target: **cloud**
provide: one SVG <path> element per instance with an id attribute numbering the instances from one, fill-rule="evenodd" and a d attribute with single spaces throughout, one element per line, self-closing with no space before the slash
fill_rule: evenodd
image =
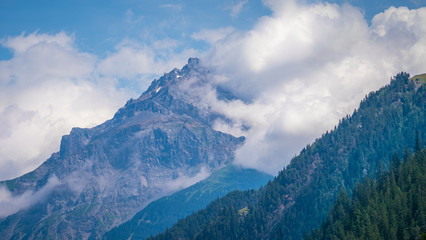
<path id="1" fill-rule="evenodd" d="M 231 17 L 236 18 L 240 13 L 244 6 L 244 5 L 248 3 L 248 0 L 242 0 L 244 1 L 239 1 L 237 4 L 232 7 L 230 13 Z"/>
<path id="2" fill-rule="evenodd" d="M 426 9 L 390 8 L 374 17 L 369 25 L 358 8 L 346 4 L 340 5 L 326 3 L 310 4 L 301 4 L 296 1 L 263 0 L 264 4 L 272 10 L 272 15 L 259 18 L 251 30 L 240 31 L 232 27 L 202 30 L 192 35 L 192 39 L 206 41 L 212 47 L 201 59 L 213 70 L 213 85 L 219 85 L 235 94 L 240 100 L 227 101 L 218 100 L 213 86 L 205 88 L 198 104 L 210 107 L 229 116 L 233 120 L 232 124 L 218 121 L 214 124 L 216 129 L 238 135 L 246 135 L 246 143 L 236 152 L 236 163 L 268 172 L 274 173 L 283 168 L 302 147 L 335 125 L 342 116 L 351 113 L 365 94 L 386 84 L 391 76 L 400 71 L 407 71 L 413 74 L 423 73 L 426 54 Z M 139 95 L 154 77 L 184 64 L 188 57 L 200 55 L 194 48 L 175 51 L 185 45 L 170 38 L 158 39 L 148 44 L 125 39 L 103 58 L 80 50 L 75 44 L 75 36 L 64 32 L 49 34 L 36 32 L 0 39 L 1 45 L 12 50 L 12 59 L 0 61 L 0 167 L 0 178 L 5 179 L 17 176 L 33 169 L 59 148 L 60 137 L 74 127 L 90 127 L 105 121 L 129 98 Z M 130 9 L 124 17 L 129 23 L 138 20 Z M 161 5 L 165 8 L 181 10 L 183 5 Z M 245 4 L 242 0 L 235 8 L 236 14 Z"/>
<path id="3" fill-rule="evenodd" d="M 173 192 L 181 189 L 186 188 L 192 185 L 209 177 L 211 173 L 205 166 L 202 166 L 199 172 L 192 176 L 188 176 L 181 173 L 178 173 L 178 177 L 168 182 L 164 183 L 164 187 L 169 191 Z"/>
<path id="4" fill-rule="evenodd" d="M 183 4 L 161 4 L 160 6 L 161 8 L 170 9 L 178 12 L 182 11 L 183 7 L 184 7 Z"/>
<path id="5" fill-rule="evenodd" d="M 94 65 L 97 59 L 92 55 L 78 51 L 73 45 L 74 38 L 62 32 L 55 35 L 40 34 L 36 33 L 11 37 L 2 41 L 2 45 L 11 49 L 14 53 L 13 59 L 0 61 L 0 119 L 2 127 L 0 138 L 1 179 L 9 178 L 33 169 L 58 148 L 61 135 L 66 134 L 72 126 L 92 126 L 112 116 L 113 110 L 119 106 L 117 101 L 124 101 L 123 95 L 114 89 L 106 82 L 101 83 L 92 75 Z"/>
<path id="6" fill-rule="evenodd" d="M 150 75 L 155 74 L 159 67 L 156 63 L 154 58 L 155 56 L 155 52 L 147 46 L 139 46 L 138 44 L 129 42 L 125 42 L 116 47 L 116 51 L 112 53 L 108 54 L 107 58 L 101 60 L 98 66 L 98 70 L 102 75 L 106 76 L 122 78 L 131 78 L 135 77 L 139 75 L 146 74 Z M 130 58 L 133 61 L 129 61 Z"/>
<path id="7" fill-rule="evenodd" d="M 178 41 L 173 39 L 165 38 L 167 39 L 162 39 L 154 41 L 152 45 L 153 49 L 158 50 L 160 50 L 173 49 L 177 47 L 182 44 Z"/>
<path id="8" fill-rule="evenodd" d="M 68 50 L 72 50 L 72 44 L 74 40 L 73 37 L 68 35 L 63 32 L 61 32 L 53 36 L 46 34 L 38 34 L 35 31 L 34 33 L 26 35 L 23 32 L 20 36 L 14 37 L 9 37 L 0 41 L 2 46 L 13 50 L 14 54 L 21 54 L 33 47 L 42 44 L 53 44 L 61 48 Z"/>
<path id="9" fill-rule="evenodd" d="M 124 15 L 124 22 L 130 25 L 135 25 L 141 23 L 143 19 L 143 16 L 135 16 L 135 15 L 132 9 L 127 9 Z"/>
<path id="10" fill-rule="evenodd" d="M 282 169 L 301 148 L 337 124 L 339 118 L 351 113 L 367 93 L 377 89 L 389 82 L 390 77 L 401 71 L 407 71 L 413 74 L 425 72 L 424 63 L 426 59 L 426 8 L 410 10 L 404 7 L 396 8 L 392 7 L 374 17 L 369 26 L 359 9 L 346 4 L 340 5 L 325 3 L 303 5 L 293 1 L 271 1 L 264 2 L 273 11 L 273 15 L 261 17 L 250 31 L 231 31 L 219 40 L 211 41 L 209 37 L 200 37 L 211 44 L 211 50 L 203 57 L 203 61 L 213 69 L 214 84 L 220 85 L 238 96 L 241 100 L 225 101 L 215 100 L 215 94 L 204 94 L 204 103 L 234 120 L 232 124 L 218 121 L 215 125 L 217 130 L 246 136 L 246 142 L 236 153 L 236 163 L 246 167 L 255 168 L 273 174 Z M 192 36 L 206 36 L 202 31 Z M 244 126 L 252 126 L 247 132 Z"/>
<path id="11" fill-rule="evenodd" d="M 51 176 L 45 186 L 35 192 L 31 190 L 25 192 L 19 195 L 14 196 L 6 187 L 0 185 L 0 217 L 6 217 L 19 211 L 25 209 L 46 198 L 56 186 L 60 185 L 60 183 L 56 176 Z"/>
<path id="12" fill-rule="evenodd" d="M 0 140 L 0 180 L 9 179 L 34 169 L 50 156 L 54 152 L 58 152 L 61 136 L 68 133 L 72 127 L 89 127 L 97 125 L 110 118 L 129 98 L 138 96 L 154 78 L 175 67 L 183 65 L 189 57 L 196 53 L 191 49 L 176 53 L 171 50 L 158 50 L 151 46 L 136 44 L 129 40 L 124 41 L 116 47 L 115 51 L 102 58 L 89 53 L 83 52 L 76 47 L 74 36 L 61 32 L 52 35 L 35 32 L 4 39 L 0 41 L 1 45 L 12 50 L 14 54 L 11 59 L 0 61 Z"/>
<path id="13" fill-rule="evenodd" d="M 141 44 L 135 41 L 127 40 L 123 40 L 116 48 L 114 52 L 108 53 L 106 58 L 100 60 L 97 65 L 96 69 L 98 74 L 102 77 L 106 78 L 119 79 L 123 82 L 120 86 L 133 86 L 140 91 L 139 94 L 146 89 L 152 80 L 161 74 L 169 71 L 177 66 L 181 66 L 185 64 L 188 58 L 198 54 L 196 50 L 192 49 L 185 49 L 180 52 L 174 52 L 173 49 L 179 46 L 179 42 L 172 39 L 160 39 L 153 42 L 152 45 Z"/>
<path id="14" fill-rule="evenodd" d="M 225 27 L 227 28 L 211 29 L 204 29 L 199 32 L 195 33 L 192 34 L 191 37 L 196 40 L 200 40 L 205 41 L 211 44 L 215 44 L 217 42 L 222 40 L 228 36 L 236 30 L 232 27 Z"/>

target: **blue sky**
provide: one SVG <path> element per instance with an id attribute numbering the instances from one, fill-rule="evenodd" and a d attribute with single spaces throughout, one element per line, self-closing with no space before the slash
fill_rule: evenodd
<path id="1" fill-rule="evenodd" d="M 417 74 L 425 72 L 426 52 L 426 3 L 422 0 L 350 0 L 346 1 L 294 0 L 156 1 L 152 0 L 94 1 L 79 0 L 47 1 L 1 0 L 0 5 L 0 180 L 18 176 L 35 168 L 59 148 L 61 136 L 69 133 L 72 127 L 92 127 L 108 119 L 130 98 L 138 97 L 154 79 L 176 67 L 181 68 L 189 57 L 200 57 L 203 63 L 212 70 L 211 84 L 223 86 L 245 101 L 223 102 L 215 98 L 215 93 L 208 89 L 200 89 L 202 103 L 234 120 L 232 124 L 217 122 L 214 127 L 218 130 L 247 137 L 246 144 L 236 152 L 236 163 L 274 174 L 284 166 L 304 146 L 337 124 L 339 118 L 351 113 L 366 94 L 388 83 L 391 76 L 401 71 Z M 244 123 L 252 126 L 247 132 L 240 129 Z"/>
<path id="2" fill-rule="evenodd" d="M 205 49 L 206 45 L 202 42 L 192 39 L 190 35 L 203 29 L 212 29 L 230 26 L 243 30 L 250 29 L 259 17 L 270 14 L 271 10 L 258 0 L 243 1 L 229 0 L 224 1 L 210 0 L 195 1 L 127 0 L 120 1 L 114 0 L 94 1 L 76 0 L 53 1 L 49 0 L 32 1 L 26 0 L 2 0 L 0 4 L 0 37 L 14 36 L 23 33 L 31 33 L 35 31 L 52 34 L 61 31 L 75 34 L 77 44 L 80 49 L 102 56 L 125 38 L 128 38 L 148 43 L 160 39 L 168 38 L 181 41 L 180 48 L 189 47 Z M 364 11 L 366 19 L 370 20 L 373 16 L 391 6 L 406 6 L 410 8 L 417 8 L 425 5 L 422 0 L 350 0 L 346 1 L 336 0 L 330 0 L 331 3 L 341 3 L 346 2 L 360 8 Z M 12 54 L 10 50 L 5 48 L 0 48 L 0 59 L 9 59 Z M 244 3 L 239 12 L 232 12 L 233 8 L 237 6 L 240 1 Z M 309 2 L 320 2 L 317 0 L 310 0 Z"/>
<path id="3" fill-rule="evenodd" d="M 270 10 L 259 1 L 247 1 L 240 12 L 232 12 L 232 8 L 237 5 L 238 1 L 214 1 L 210 0 L 198 1 L 160 1 L 150 0 L 136 1 L 132 0 L 116 1 L 96 1 L 75 0 L 55 1 L 47 0 L 37 1 L 5 0 L 0 3 L 0 33 L 2 37 L 18 35 L 23 32 L 30 33 L 36 31 L 43 33 L 55 33 L 61 31 L 75 34 L 78 46 L 83 50 L 102 56 L 125 38 L 149 43 L 159 39 L 167 38 L 181 41 L 181 47 L 188 47 L 205 48 L 202 43 L 191 38 L 191 34 L 205 28 L 217 28 L 225 26 L 233 26 L 240 29 L 248 29 L 253 25 L 258 17 L 268 14 Z M 3 48 L 0 57 L 4 59 L 12 56 L 9 50 Z"/>

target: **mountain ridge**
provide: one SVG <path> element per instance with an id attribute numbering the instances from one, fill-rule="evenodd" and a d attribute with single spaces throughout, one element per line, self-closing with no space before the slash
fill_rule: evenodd
<path id="1" fill-rule="evenodd" d="M 175 69 L 156 80 L 150 86 L 138 99 L 130 100 L 109 121 L 92 128 L 73 128 L 69 134 L 62 137 L 60 149 L 35 170 L 20 177 L 0 183 L 10 193 L 6 203 L 12 210 L 13 214 L 0 218 L 0 234 L 3 239 L 16 238 L 32 239 L 41 238 L 81 239 L 100 238 L 104 232 L 128 219 L 150 202 L 206 178 L 210 173 L 231 163 L 234 155 L 234 150 L 243 143 L 244 137 L 239 138 L 214 130 L 210 124 L 218 115 L 205 109 L 200 110 L 191 100 L 178 94 L 180 82 L 191 81 L 200 85 L 209 72 L 200 63 L 198 59 L 191 58 L 181 70 Z M 35 200 L 27 200 L 28 196 Z"/>
<path id="2" fill-rule="evenodd" d="M 328 214 L 328 210 L 336 199 L 340 188 L 345 188 L 350 194 L 353 188 L 360 180 L 369 175 L 374 176 L 380 167 L 388 167 L 391 154 L 395 151 L 401 154 L 406 149 L 413 150 L 415 135 L 418 131 L 420 139 L 426 139 L 426 113 L 425 109 L 426 93 L 425 84 L 409 80 L 409 74 L 401 73 L 391 79 L 391 83 L 377 91 L 369 94 L 361 101 L 360 106 L 351 116 L 347 116 L 339 121 L 339 125 L 305 148 L 278 175 L 275 179 L 262 188 L 255 194 L 251 194 L 253 199 L 240 201 L 238 197 L 245 194 L 232 197 L 224 196 L 233 204 L 227 205 L 218 199 L 205 209 L 218 209 L 214 212 L 209 212 L 202 210 L 181 220 L 170 229 L 149 239 L 301 239 L 305 233 L 319 226 Z M 239 216 L 239 210 L 248 207 L 247 213 L 243 217 Z M 247 202 L 253 203 L 247 206 Z"/>

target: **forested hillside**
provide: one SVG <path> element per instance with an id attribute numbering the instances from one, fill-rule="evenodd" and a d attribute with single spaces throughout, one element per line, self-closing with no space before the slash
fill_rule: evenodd
<path id="1" fill-rule="evenodd" d="M 402 163 L 397 153 L 392 159 L 391 164 L 391 171 L 381 174 L 376 182 L 369 177 L 355 188 L 351 201 L 347 193 L 343 190 L 338 199 L 331 209 L 326 222 L 310 236 L 306 237 L 307 240 L 334 239 L 381 239 L 385 240 L 426 239 L 426 149 L 418 150 L 411 157 L 405 156 Z"/>
<path id="2" fill-rule="evenodd" d="M 143 239 L 156 234 L 170 227 L 180 219 L 187 216 L 200 209 L 204 208 L 212 201 L 234 190 L 245 190 L 257 188 L 267 183 L 274 176 L 259 172 L 253 169 L 245 169 L 231 165 L 229 165 L 215 172 L 208 178 L 169 196 L 164 197 L 151 203 L 146 207 L 135 215 L 132 219 L 104 234 L 103 239 L 119 240 L 120 239 Z"/>
<path id="3" fill-rule="evenodd" d="M 389 167 L 389 162 L 394 152 L 401 154 L 406 150 L 410 152 L 414 151 L 416 133 L 420 141 L 426 139 L 425 132 L 425 105 L 426 99 L 424 82 L 420 80 L 410 79 L 408 73 L 401 73 L 391 79 L 391 83 L 378 91 L 370 94 L 360 103 L 359 109 L 342 119 L 332 131 L 326 133 L 312 144 L 303 149 L 277 177 L 256 193 L 250 194 L 240 193 L 226 196 L 232 204 L 227 205 L 220 199 L 210 204 L 207 208 L 180 221 L 172 228 L 151 239 L 302 239 L 304 234 L 320 226 L 327 216 L 330 209 L 342 188 L 351 195 L 356 184 L 366 177 L 375 178 L 378 172 Z"/>

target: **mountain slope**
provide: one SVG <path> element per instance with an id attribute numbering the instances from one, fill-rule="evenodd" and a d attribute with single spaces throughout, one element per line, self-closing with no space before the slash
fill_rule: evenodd
<path id="1" fill-rule="evenodd" d="M 418 150 L 401 164 L 397 154 L 393 159 L 391 169 L 392 170 L 381 175 L 376 182 L 369 179 L 363 182 L 356 187 L 351 201 L 346 193 L 342 192 L 336 202 L 331 209 L 326 222 L 307 239 L 311 240 L 320 239 L 381 239 L 385 240 L 398 239 L 402 240 L 407 239 L 419 239 L 426 236 L 426 149 Z"/>
<path id="2" fill-rule="evenodd" d="M 180 219 L 187 216 L 200 209 L 205 208 L 208 203 L 228 193 L 233 190 L 243 190 L 259 188 L 262 184 L 266 184 L 272 177 L 272 176 L 249 169 L 244 169 L 233 166 L 227 166 L 215 172 L 208 178 L 200 182 L 171 195 L 162 198 L 151 203 L 141 211 L 136 214 L 131 220 L 111 230 L 104 235 L 102 239 L 143 239 L 156 234 L 170 227 Z"/>
<path id="3" fill-rule="evenodd" d="M 408 74 L 402 73 L 391 79 L 391 83 L 374 93 L 370 93 L 361 103 L 359 109 L 350 116 L 345 117 L 334 130 L 326 133 L 311 145 L 302 150 L 278 176 L 256 194 L 252 194 L 250 201 L 239 202 L 238 198 L 232 199 L 233 205 L 227 207 L 222 206 L 220 211 L 213 213 L 201 211 L 180 221 L 173 228 L 151 239 L 301 239 L 303 234 L 319 226 L 326 217 L 341 188 L 351 193 L 355 185 L 366 176 L 374 176 L 381 167 L 388 167 L 392 152 L 402 153 L 406 149 L 413 149 L 416 131 L 421 139 L 426 139 L 425 107 L 426 97 L 425 84 L 414 79 L 410 80 Z M 247 202 L 253 203 L 242 216 L 239 211 L 243 209 Z M 217 209 L 213 202 L 210 209 Z M 234 207 L 244 207 L 239 209 Z"/>
<path id="4" fill-rule="evenodd" d="M 0 239 L 77 239 L 100 238 L 104 232 L 132 217 L 138 211 L 152 201 L 188 186 L 207 177 L 210 173 L 231 163 L 234 151 L 244 140 L 212 129 L 210 123 L 219 116 L 206 110 L 202 111 L 193 105 L 189 96 L 181 96 L 180 84 L 190 81 L 201 84 L 209 72 L 200 65 L 198 59 L 191 59 L 181 70 L 175 69 L 152 83 L 148 90 L 137 99 L 128 101 L 125 106 L 118 111 L 112 119 L 96 127 L 89 129 L 74 128 L 69 135 L 63 137 L 59 153 L 55 153 L 37 169 L 21 177 L 0 183 L 2 190 L 10 191 L 10 195 L 2 205 L 11 207 L 11 215 L 0 218 Z"/>

